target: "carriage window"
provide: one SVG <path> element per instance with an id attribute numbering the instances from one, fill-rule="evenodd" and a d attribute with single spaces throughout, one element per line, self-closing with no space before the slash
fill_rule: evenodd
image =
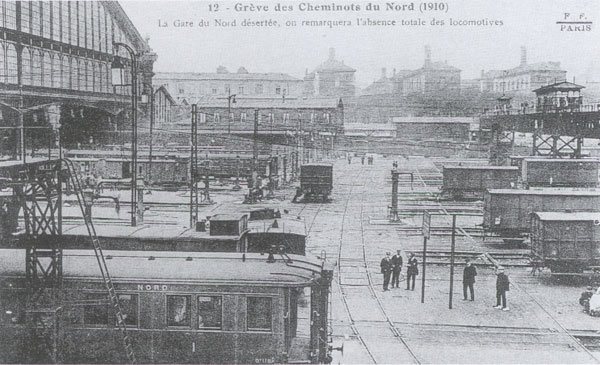
<path id="1" fill-rule="evenodd" d="M 138 322 L 138 295 L 120 294 L 119 299 L 120 305 L 124 319 L 125 324 L 128 326 L 136 326 L 137 328 Z"/>
<path id="2" fill-rule="evenodd" d="M 190 296 L 167 296 L 167 326 L 184 326 L 188 327 L 191 326 L 190 317 Z"/>
<path id="3" fill-rule="evenodd" d="M 217 329 L 222 329 L 222 297 L 218 296 L 198 296 L 198 328 Z"/>
<path id="4" fill-rule="evenodd" d="M 84 305 L 84 324 L 93 325 L 108 325 L 108 303 L 109 305 L 107 294 L 99 294 L 90 294 L 86 296 L 86 305 Z"/>
<path id="5" fill-rule="evenodd" d="M 248 330 L 270 331 L 272 328 L 272 298 L 266 297 L 247 297 L 247 326 Z"/>

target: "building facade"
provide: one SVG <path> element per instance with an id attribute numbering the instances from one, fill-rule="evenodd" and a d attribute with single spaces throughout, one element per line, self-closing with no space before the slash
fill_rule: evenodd
<path id="1" fill-rule="evenodd" d="M 341 97 L 353 96 L 356 94 L 355 79 L 355 74 L 356 70 L 344 64 L 344 62 L 336 59 L 334 48 L 329 48 L 329 58 L 310 73 L 306 72 L 304 79 L 304 94 L 308 96 Z"/>
<path id="2" fill-rule="evenodd" d="M 423 66 L 416 70 L 402 70 L 393 77 L 394 87 L 394 93 L 404 95 L 417 94 L 432 95 L 444 93 L 458 94 L 460 90 L 461 78 L 461 70 L 444 62 L 433 62 L 431 58 L 431 50 L 429 46 L 425 46 L 425 57 Z"/>
<path id="3" fill-rule="evenodd" d="M 251 73 L 241 66 L 236 73 L 231 73 L 224 67 L 220 66 L 215 73 L 180 73 L 176 72 L 156 73 L 154 80 L 155 86 L 164 86 L 176 100 L 181 101 L 185 100 L 189 103 L 194 99 L 206 96 L 220 97 L 232 95 L 236 95 L 236 99 L 247 98 L 271 98 L 278 99 L 299 97 L 302 93 L 302 80 L 283 73 Z"/>
<path id="4" fill-rule="evenodd" d="M 566 71 L 560 68 L 560 62 L 542 62 L 527 64 L 527 51 L 525 47 L 521 47 L 521 57 L 519 66 L 505 70 L 491 70 L 486 72 L 482 71 L 480 83 L 480 90 L 483 92 L 491 92 L 511 94 L 526 94 L 533 95 L 532 90 L 540 88 L 544 86 L 559 82 L 566 81 Z"/>

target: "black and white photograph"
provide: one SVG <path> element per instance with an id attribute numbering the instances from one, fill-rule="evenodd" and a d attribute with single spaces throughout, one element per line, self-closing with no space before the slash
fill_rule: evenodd
<path id="1" fill-rule="evenodd" d="M 0 364 L 600 364 L 600 31 L 600 3 L 596 0 L 355 0 L 54 0 L 32 1 L 0 0 Z"/>

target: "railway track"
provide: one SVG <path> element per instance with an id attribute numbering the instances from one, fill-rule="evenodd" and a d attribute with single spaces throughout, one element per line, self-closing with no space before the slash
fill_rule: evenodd
<path id="1" fill-rule="evenodd" d="M 351 185 L 344 207 L 338 250 L 338 278 L 337 282 L 339 289 L 342 294 L 342 300 L 354 337 L 359 341 L 374 363 L 380 363 L 375 354 L 371 349 L 361 334 L 347 299 L 346 286 L 341 283 L 342 274 L 341 271 L 342 263 L 350 263 L 349 267 L 363 267 L 366 273 L 368 290 L 375 301 L 378 310 L 385 320 L 386 326 L 393 336 L 403 347 L 404 351 L 413 363 L 419 364 L 421 363 L 413 351 L 400 333 L 394 325 L 375 289 L 367 255 L 367 247 L 364 239 L 363 214 L 364 198 L 367 186 L 368 179 L 364 178 L 361 188 L 360 197 L 360 202 L 359 223 L 360 233 L 361 259 L 353 260 L 342 259 L 342 252 L 345 240 L 344 233 L 344 224 L 347 218 L 349 204 L 352 198 L 357 195 L 351 193 L 357 185 Z M 372 173 L 367 175 L 370 179 Z"/>

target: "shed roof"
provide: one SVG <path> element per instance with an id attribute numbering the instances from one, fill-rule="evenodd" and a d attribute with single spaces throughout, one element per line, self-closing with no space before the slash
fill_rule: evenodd
<path id="1" fill-rule="evenodd" d="M 540 220 L 545 221 L 600 221 L 600 212 L 533 212 Z"/>
<path id="2" fill-rule="evenodd" d="M 564 81 L 544 86 L 537 89 L 533 90 L 536 94 L 541 95 L 552 92 L 557 91 L 578 91 L 586 87 L 575 84 L 567 81 Z"/>
<path id="3" fill-rule="evenodd" d="M 446 169 L 451 169 L 472 170 L 502 170 L 502 171 L 506 170 L 519 171 L 519 167 L 517 166 L 483 166 L 479 165 L 463 166 L 458 166 L 454 165 L 448 166 L 444 165 L 443 168 Z"/>
<path id="4" fill-rule="evenodd" d="M 600 196 L 600 191 L 590 190 L 583 190 L 561 189 L 542 189 L 536 190 L 514 189 L 491 189 L 487 191 L 491 194 L 498 194 L 521 195 L 544 195 L 567 196 Z"/>

